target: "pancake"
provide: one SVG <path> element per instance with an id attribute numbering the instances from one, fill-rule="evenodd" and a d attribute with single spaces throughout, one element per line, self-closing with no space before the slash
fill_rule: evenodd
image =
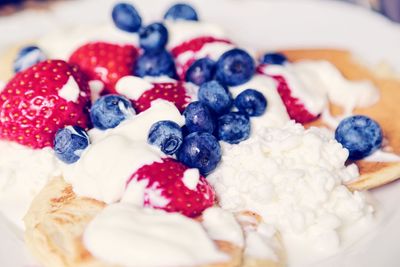
<path id="1" fill-rule="evenodd" d="M 378 122 L 382 128 L 385 140 L 382 150 L 400 155 L 400 122 L 397 121 L 400 115 L 400 81 L 393 76 L 382 76 L 363 66 L 356 60 L 350 52 L 342 50 L 326 49 L 315 50 L 314 48 L 309 50 L 302 49 L 298 50 L 283 50 L 282 52 L 292 61 L 298 61 L 307 59 L 316 60 L 327 60 L 335 65 L 348 80 L 370 80 L 380 91 L 380 99 L 375 105 L 365 108 L 358 108 L 353 111 L 353 114 L 359 114 L 369 116 Z M 367 190 L 381 186 L 400 178 L 400 162 L 376 162 L 361 160 L 355 162 L 359 168 L 360 176 L 357 180 L 350 182 L 347 186 L 352 190 Z M 340 115 L 342 111 L 340 107 L 330 104 L 330 110 L 333 115 Z M 318 126 L 325 125 L 323 121 L 320 119 L 310 124 Z"/>
<path id="2" fill-rule="evenodd" d="M 28 248 L 37 259 L 45 266 L 58 267 L 74 266 L 75 267 L 111 267 L 117 265 L 111 265 L 94 258 L 85 248 L 82 242 L 82 237 L 85 228 L 92 219 L 105 207 L 104 203 L 89 198 L 77 197 L 72 190 L 71 185 L 67 184 L 62 178 L 58 177 L 48 183 L 42 191 L 37 195 L 24 219 L 26 228 L 25 234 L 25 238 Z M 212 264 L 200 267 L 232 267 L 237 266 L 262 267 L 278 267 L 282 266 L 281 257 L 276 261 L 261 259 L 243 259 L 243 249 L 236 246 L 226 241 L 216 240 L 215 243 L 219 249 L 230 256 L 230 261 L 225 263 Z M 281 245 L 277 255 L 283 255 Z M 242 265 L 244 261 L 253 263 L 252 264 Z"/>

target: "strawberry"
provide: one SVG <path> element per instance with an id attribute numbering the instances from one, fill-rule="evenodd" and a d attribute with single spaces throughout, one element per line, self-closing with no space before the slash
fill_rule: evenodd
<path id="1" fill-rule="evenodd" d="M 122 77 L 132 74 L 132 70 L 135 62 L 138 56 L 138 49 L 131 45 L 124 45 L 124 46 L 102 42 L 92 42 L 84 45 L 75 50 L 70 57 L 69 62 L 76 64 L 83 70 L 90 80 L 99 80 L 103 82 L 105 87 L 102 93 L 116 93 L 115 88 L 116 82 Z"/>
<path id="2" fill-rule="evenodd" d="M 0 94 L 0 137 L 4 139 L 17 142 L 35 149 L 52 145 L 54 136 L 57 130 L 67 125 L 76 125 L 86 129 L 89 123 L 88 112 L 90 101 L 89 86 L 84 76 L 79 70 L 78 66 L 73 66 L 61 60 L 47 60 L 31 67 L 24 71 L 17 73 L 8 83 Z M 66 96 L 64 95 L 62 90 L 67 83 L 70 83 L 65 88 L 74 85 L 78 87 L 79 91 L 73 91 Z M 77 88 L 72 87 L 72 90 Z"/>
<path id="3" fill-rule="evenodd" d="M 221 39 L 209 36 L 205 36 L 201 37 L 198 37 L 187 41 L 175 47 L 171 50 L 171 54 L 175 57 L 177 57 L 181 54 L 188 51 L 196 52 L 200 50 L 204 45 L 209 43 L 220 42 L 228 44 L 232 44 L 231 43 L 230 41 L 225 39 Z"/>
<path id="4" fill-rule="evenodd" d="M 186 90 L 182 82 L 166 82 L 164 83 L 154 83 L 154 87 L 144 92 L 137 100 L 133 102 L 136 112 L 141 112 L 147 109 L 151 106 L 151 102 L 156 99 L 163 99 L 174 103 L 177 108 L 182 112 L 190 101 L 190 97 L 187 95 Z"/>
<path id="5" fill-rule="evenodd" d="M 289 115 L 289 117 L 299 123 L 304 124 L 316 120 L 318 117 L 318 115 L 314 115 L 309 112 L 305 107 L 301 100 L 292 96 L 291 94 L 291 90 L 288 85 L 284 77 L 278 75 L 272 76 L 278 83 L 277 90 L 281 97 Z"/>
<path id="6" fill-rule="evenodd" d="M 151 207 L 164 210 L 168 212 L 178 212 L 189 217 L 195 217 L 200 215 L 207 208 L 213 206 L 215 199 L 215 194 L 213 189 L 211 186 L 203 176 L 199 176 L 198 184 L 193 188 L 188 188 L 183 181 L 185 171 L 189 170 L 189 168 L 172 158 L 165 158 L 160 162 L 156 162 L 142 167 L 133 174 L 128 182 L 138 182 L 143 180 L 147 180 L 146 188 L 144 191 L 144 206 Z M 164 204 L 160 201 L 160 197 L 166 200 Z"/>

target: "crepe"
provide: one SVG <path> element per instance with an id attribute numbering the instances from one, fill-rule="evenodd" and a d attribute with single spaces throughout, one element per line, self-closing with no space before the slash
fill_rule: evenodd
<path id="1" fill-rule="evenodd" d="M 350 52 L 342 50 L 326 49 L 317 50 L 313 49 L 308 50 L 302 49 L 300 50 L 287 50 L 281 51 L 292 61 L 298 61 L 307 59 L 314 60 L 326 60 L 334 64 L 348 80 L 370 80 L 380 91 L 380 99 L 375 105 L 365 108 L 358 108 L 354 110 L 353 114 L 361 114 L 371 117 L 379 123 L 383 131 L 384 137 L 384 146 L 382 150 L 400 155 L 400 123 L 397 118 L 400 116 L 400 80 L 393 77 L 387 76 L 383 77 L 365 67 L 356 60 Z M 400 178 L 400 162 L 374 162 L 359 160 L 355 162 L 360 170 L 360 177 L 346 185 L 352 190 L 365 190 L 375 188 L 386 184 Z M 333 115 L 340 115 L 342 111 L 340 107 L 330 104 L 330 110 Z M 310 124 L 319 126 L 324 125 L 323 121 L 320 119 Z"/>
<path id="2" fill-rule="evenodd" d="M 82 241 L 82 237 L 85 228 L 92 219 L 105 207 L 104 203 L 89 198 L 77 197 L 72 190 L 71 185 L 67 184 L 62 178 L 58 177 L 48 183 L 33 201 L 29 210 L 24 219 L 26 228 L 25 235 L 25 239 L 28 247 L 33 254 L 44 266 L 59 267 L 73 266 L 76 267 L 101 267 L 105 266 L 110 267 L 116 265 L 111 265 L 94 258 L 84 247 Z M 254 259 L 250 258 L 244 259 L 243 254 L 243 248 L 238 247 L 226 241 L 218 240 L 214 240 L 215 243 L 219 249 L 230 256 L 230 262 L 206 265 L 201 267 L 232 267 L 236 266 L 257 267 L 278 267 L 283 266 L 283 251 L 281 245 L 277 253 L 279 261 L 261 259 Z"/>

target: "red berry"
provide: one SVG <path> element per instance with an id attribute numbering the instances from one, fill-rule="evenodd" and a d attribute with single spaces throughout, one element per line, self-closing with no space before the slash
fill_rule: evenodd
<path id="1" fill-rule="evenodd" d="M 135 62 L 138 56 L 138 49 L 131 45 L 120 45 L 101 42 L 92 42 L 84 45 L 75 50 L 70 57 L 69 62 L 79 65 L 82 71 L 88 76 L 89 80 L 99 80 L 103 82 L 105 87 L 102 93 L 117 93 L 115 90 L 115 84 L 120 78 L 132 74 L 132 70 Z"/>
<path id="2" fill-rule="evenodd" d="M 0 137 L 7 140 L 14 141 L 33 148 L 41 148 L 52 145 L 54 136 L 57 130 L 67 125 L 77 125 L 83 128 L 87 128 L 90 120 L 88 118 L 88 111 L 90 103 L 90 94 L 88 84 L 84 76 L 79 70 L 78 66 L 73 66 L 61 60 L 47 60 L 31 67 L 24 71 L 17 73 L 8 83 L 0 94 Z M 77 94 L 77 100 L 67 100 L 60 96 L 59 92 L 72 76 L 80 90 Z"/>
<path id="3" fill-rule="evenodd" d="M 214 205 L 215 197 L 214 190 L 204 177 L 200 176 L 196 187 L 191 189 L 187 187 L 183 181 L 184 174 L 189 168 L 172 158 L 165 158 L 161 163 L 157 162 L 142 167 L 134 173 L 128 183 L 144 180 L 148 181 L 144 194 L 144 205 L 146 206 L 164 210 L 168 212 L 178 212 L 189 217 L 195 217 L 200 215 L 205 209 Z M 155 200 L 151 196 L 155 194 L 159 195 L 167 201 L 165 205 L 160 205 L 159 199 Z"/>
<path id="4" fill-rule="evenodd" d="M 318 117 L 318 115 L 314 115 L 309 112 L 305 107 L 301 100 L 291 95 L 291 90 L 288 85 L 284 77 L 278 75 L 276 76 L 272 76 L 278 83 L 277 89 L 282 99 L 290 118 L 294 120 L 299 123 L 304 124 L 316 120 Z"/>
<path id="5" fill-rule="evenodd" d="M 140 97 L 140 98 L 133 102 L 135 109 L 137 113 L 141 112 L 147 109 L 151 106 L 151 102 L 156 99 L 163 99 L 174 103 L 181 113 L 190 101 L 190 97 L 187 95 L 186 90 L 182 82 L 167 82 L 165 83 L 154 83 L 154 87 L 144 92 Z"/>

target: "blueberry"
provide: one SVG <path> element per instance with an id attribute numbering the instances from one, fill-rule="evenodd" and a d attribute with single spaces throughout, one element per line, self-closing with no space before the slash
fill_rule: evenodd
<path id="1" fill-rule="evenodd" d="M 199 101 L 205 104 L 217 114 L 220 115 L 229 112 L 232 105 L 233 101 L 232 97 L 228 89 L 216 81 L 211 81 L 201 85 L 198 91 L 198 97 Z"/>
<path id="2" fill-rule="evenodd" d="M 179 161 L 192 168 L 198 168 L 200 172 L 204 175 L 208 174 L 216 168 L 221 159 L 221 149 L 220 145 L 217 140 L 212 134 L 204 132 L 195 132 L 190 134 L 184 138 L 183 143 L 177 154 L 177 157 Z"/>
<path id="3" fill-rule="evenodd" d="M 68 164 L 71 164 L 78 161 L 83 151 L 88 147 L 89 143 L 89 138 L 85 130 L 78 126 L 68 126 L 58 130 L 55 136 L 54 143 L 54 150 L 57 157 L 64 162 Z"/>
<path id="4" fill-rule="evenodd" d="M 215 122 L 214 117 L 212 113 L 208 107 L 202 103 L 198 101 L 194 101 L 187 106 L 183 113 L 185 120 L 185 125 L 189 132 L 206 132 L 213 133 L 215 126 Z"/>
<path id="5" fill-rule="evenodd" d="M 164 154 L 170 155 L 174 154 L 179 148 L 181 146 L 183 137 L 181 128 L 178 124 L 172 121 L 164 120 L 166 121 L 159 121 L 153 124 L 149 132 L 148 138 L 148 142 L 153 145 L 158 146 Z"/>
<path id="6" fill-rule="evenodd" d="M 13 63 L 13 68 L 15 73 L 22 71 L 42 61 L 46 60 L 46 57 L 42 51 L 36 46 L 28 46 L 23 48 L 22 48 L 17 55 L 17 56 Z"/>
<path id="7" fill-rule="evenodd" d="M 349 159 L 354 160 L 361 159 L 371 154 L 381 147 L 383 137 L 381 128 L 377 122 L 368 117 L 360 115 L 356 115 L 347 118 L 341 121 L 337 128 L 335 132 L 335 138 L 338 142 L 342 144 L 344 148 L 348 149 L 349 153 Z"/>
<path id="8" fill-rule="evenodd" d="M 161 23 L 153 23 L 149 25 L 140 29 L 139 31 L 140 43 L 140 47 L 149 52 L 153 52 L 162 50 L 166 47 L 165 46 L 168 41 L 168 31 L 166 27 Z"/>
<path id="9" fill-rule="evenodd" d="M 250 120 L 246 115 L 235 112 L 230 112 L 218 118 L 218 139 L 222 140 L 231 144 L 235 144 L 239 143 L 244 140 L 248 139 L 250 132 Z"/>
<path id="10" fill-rule="evenodd" d="M 179 3 L 181 4 L 176 4 L 169 8 L 165 14 L 163 19 L 178 20 L 187 20 L 198 21 L 198 16 L 194 8 L 187 4 Z"/>
<path id="11" fill-rule="evenodd" d="M 216 79 L 223 84 L 229 86 L 234 86 L 242 84 L 250 80 L 253 75 L 255 71 L 255 63 L 253 59 L 246 51 L 239 49 L 233 49 L 224 53 L 219 59 L 216 64 Z"/>
<path id="12" fill-rule="evenodd" d="M 205 82 L 212 80 L 214 76 L 215 72 L 215 62 L 212 60 L 208 58 L 201 58 L 194 62 L 189 68 L 186 73 L 185 77 L 186 81 L 191 82 L 199 86 Z"/>
<path id="13" fill-rule="evenodd" d="M 168 76 L 175 79 L 177 75 L 175 65 L 173 58 L 169 52 L 163 50 L 155 53 L 150 52 L 146 52 L 140 56 L 137 60 L 135 64 L 134 74 L 139 77 L 150 76 Z"/>
<path id="14" fill-rule="evenodd" d="M 265 53 L 260 59 L 260 63 L 262 64 L 266 64 L 283 65 L 286 61 L 287 63 L 287 57 L 284 55 L 280 53 Z"/>
<path id="15" fill-rule="evenodd" d="M 129 117 L 134 116 L 135 112 L 130 101 L 126 98 L 122 96 L 110 94 L 100 97 L 92 106 L 90 111 L 90 115 L 93 125 L 97 128 L 103 130 L 116 127 L 124 120 Z"/>
<path id="16" fill-rule="evenodd" d="M 237 108 L 240 112 L 249 116 L 260 116 L 265 112 L 267 104 L 267 101 L 263 94 L 256 90 L 252 89 L 247 89 L 242 92 L 235 98 L 234 103 Z"/>
<path id="17" fill-rule="evenodd" d="M 140 29 L 142 21 L 142 20 L 138 12 L 131 4 L 127 3 L 119 3 L 114 6 L 114 7 L 112 11 L 112 18 L 116 27 L 124 31 L 131 32 L 136 32 Z"/>

